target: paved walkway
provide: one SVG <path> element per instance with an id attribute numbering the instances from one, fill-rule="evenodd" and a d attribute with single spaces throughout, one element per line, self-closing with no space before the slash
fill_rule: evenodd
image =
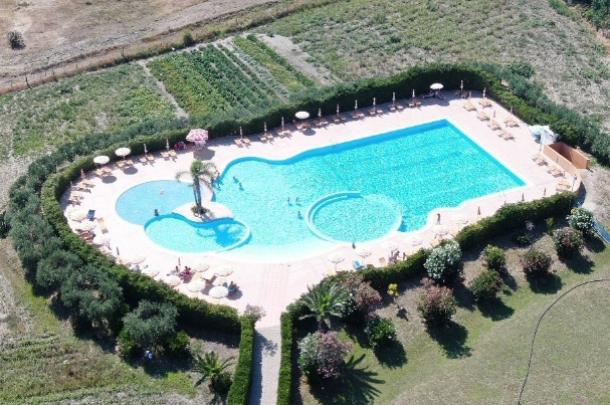
<path id="1" fill-rule="evenodd" d="M 256 327 L 255 343 L 254 364 L 251 389 L 249 401 L 249 405 L 272 405 L 276 403 L 277 399 L 277 391 L 281 356 L 280 353 L 281 337 L 280 326 L 275 326 L 267 327 Z"/>

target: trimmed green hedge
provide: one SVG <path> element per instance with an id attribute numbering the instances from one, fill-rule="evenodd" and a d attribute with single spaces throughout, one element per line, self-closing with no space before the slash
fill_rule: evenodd
<path id="1" fill-rule="evenodd" d="M 280 369 L 277 396 L 277 405 L 288 405 L 292 404 L 293 376 L 292 353 L 294 348 L 293 329 L 293 314 L 290 312 L 284 312 L 281 316 L 281 350 Z"/>
<path id="2" fill-rule="evenodd" d="M 542 199 L 528 202 L 505 205 L 492 216 L 466 227 L 456 235 L 455 239 L 464 250 L 479 248 L 485 246 L 489 240 L 519 227 L 524 227 L 525 221 L 533 221 L 538 222 L 550 217 L 561 217 L 569 214 L 575 200 L 575 193 L 565 192 Z M 298 318 L 305 312 L 300 297 L 282 314 L 281 321 L 281 361 L 278 388 L 278 396 L 277 405 L 292 405 L 293 381 L 293 373 L 292 352 L 295 344 L 294 337 L 295 328 L 299 326 Z M 372 286 L 379 290 L 385 290 L 390 283 L 399 283 L 425 276 L 425 270 L 423 266 L 429 253 L 427 250 L 421 249 L 403 261 L 381 268 L 370 268 L 361 272 L 365 281 L 370 281 Z"/>
<path id="3" fill-rule="evenodd" d="M 247 405 L 252 381 L 252 372 L 254 356 L 255 320 L 249 317 L 241 317 L 241 332 L 239 350 L 239 357 L 232 384 L 227 397 L 227 405 Z"/>

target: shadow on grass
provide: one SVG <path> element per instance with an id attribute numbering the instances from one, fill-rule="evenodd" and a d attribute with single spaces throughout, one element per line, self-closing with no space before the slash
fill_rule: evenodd
<path id="1" fill-rule="evenodd" d="M 474 297 L 472 293 L 464 284 L 460 282 L 456 282 L 452 286 L 455 298 L 458 306 L 462 308 L 466 309 L 470 311 L 474 311 L 475 307 L 475 302 Z"/>
<path id="2" fill-rule="evenodd" d="M 585 237 L 585 245 L 587 249 L 593 252 L 598 253 L 604 251 L 606 247 L 603 241 L 603 240 L 596 236 Z"/>
<path id="3" fill-rule="evenodd" d="M 576 253 L 573 257 L 567 258 L 561 258 L 560 260 L 571 270 L 576 273 L 583 274 L 588 274 L 592 272 L 594 263 L 589 257 L 585 256 L 580 253 Z"/>
<path id="4" fill-rule="evenodd" d="M 392 341 L 374 350 L 375 355 L 378 360 L 382 366 L 389 368 L 397 368 L 402 366 L 407 363 L 407 358 L 406 353 L 402 344 L 398 341 Z"/>
<path id="5" fill-rule="evenodd" d="M 467 329 L 463 326 L 452 321 L 449 321 L 446 325 L 432 326 L 428 326 L 427 329 L 430 336 L 441 346 L 448 358 L 455 358 L 468 357 L 471 353 L 471 349 L 465 345 L 468 334 Z"/>
<path id="6" fill-rule="evenodd" d="M 377 373 L 366 368 L 360 366 L 366 355 L 362 355 L 358 358 L 350 357 L 340 378 L 329 383 L 311 383 L 312 394 L 323 404 L 344 405 L 363 405 L 372 403 L 381 391 L 375 386 L 385 382 L 377 378 Z"/>
<path id="7" fill-rule="evenodd" d="M 547 294 L 553 294 L 560 290 L 563 284 L 561 278 L 555 274 L 550 274 L 542 276 L 530 276 L 526 277 L 532 291 L 536 293 Z"/>
<path id="8" fill-rule="evenodd" d="M 477 305 L 482 315 L 495 321 L 503 320 L 510 317 L 514 313 L 514 309 L 510 307 L 506 306 L 502 300 L 498 298 L 478 302 Z"/>

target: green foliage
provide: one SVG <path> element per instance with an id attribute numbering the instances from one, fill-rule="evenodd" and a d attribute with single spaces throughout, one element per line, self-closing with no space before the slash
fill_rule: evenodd
<path id="1" fill-rule="evenodd" d="M 188 335 L 185 331 L 179 331 L 168 338 L 163 344 L 165 353 L 170 356 L 179 358 L 181 357 L 185 357 L 189 354 L 190 344 L 190 339 Z"/>
<path id="2" fill-rule="evenodd" d="M 4 211 L 0 212 L 0 239 L 3 239 L 7 237 L 10 230 L 10 225 L 7 219 L 6 218 L 6 213 L 7 212 Z"/>
<path id="3" fill-rule="evenodd" d="M 505 255 L 504 250 L 496 246 L 491 245 L 487 245 L 483 252 L 483 258 L 486 265 L 488 269 L 493 270 L 499 272 L 504 270 L 506 265 L 506 259 Z"/>
<path id="4" fill-rule="evenodd" d="M 559 14 L 568 17 L 573 17 L 573 13 L 564 0 L 549 0 L 549 5 Z"/>
<path id="5" fill-rule="evenodd" d="M 135 346 L 141 349 L 150 349 L 155 350 L 176 333 L 176 326 L 177 310 L 173 305 L 165 303 L 159 303 L 142 300 L 136 309 L 126 315 L 123 319 L 123 331 L 125 338 L 129 338 L 134 342 Z"/>
<path id="6" fill-rule="evenodd" d="M 247 405 L 252 381 L 252 375 L 254 363 L 254 348 L 255 320 L 251 317 L 241 317 L 241 331 L 239 352 L 239 356 L 232 383 L 227 398 L 227 405 Z"/>
<path id="7" fill-rule="evenodd" d="M 341 341 L 338 337 L 336 332 L 322 332 L 319 331 L 309 334 L 303 338 L 299 344 L 299 358 L 298 363 L 303 373 L 309 377 L 318 377 L 324 379 L 334 379 L 340 376 L 342 368 L 345 363 L 345 357 L 351 349 L 350 345 Z"/>
<path id="8" fill-rule="evenodd" d="M 36 286 L 45 291 L 53 291 L 58 289 L 68 278 L 71 274 L 77 271 L 83 264 L 79 257 L 67 251 L 59 249 L 53 252 L 48 256 L 41 259 L 38 263 L 36 274 Z"/>
<path id="9" fill-rule="evenodd" d="M 571 228 L 563 228 L 553 232 L 553 240 L 558 256 L 564 258 L 569 258 L 580 252 L 584 245 L 583 237 L 581 231 Z"/>
<path id="10" fill-rule="evenodd" d="M 396 338 L 396 330 L 393 323 L 389 319 L 378 317 L 371 317 L 369 320 L 364 331 L 370 346 L 374 349 L 379 348 L 395 340 Z"/>
<path id="11" fill-rule="evenodd" d="M 207 381 L 209 381 L 209 386 L 212 391 L 218 394 L 223 395 L 228 392 L 229 387 L 226 383 L 227 377 L 226 379 L 227 369 L 232 365 L 232 358 L 221 360 L 216 352 L 206 352 L 202 354 L 195 354 L 193 367 L 194 371 L 200 374 L 200 378 L 196 381 L 195 386 L 198 386 Z"/>
<path id="12" fill-rule="evenodd" d="M 519 246 L 523 247 L 526 246 L 530 245 L 532 241 L 529 235 L 525 233 L 521 232 L 512 235 L 512 241 Z"/>
<path id="13" fill-rule="evenodd" d="M 79 271 L 73 272 L 67 280 L 62 284 L 60 296 L 62 303 L 72 312 L 73 320 L 79 324 L 85 324 L 106 331 L 112 329 L 124 310 L 123 295 L 120 286 L 105 273 L 92 265 L 87 265 Z"/>
<path id="14" fill-rule="evenodd" d="M 424 265 L 430 279 L 440 283 L 447 283 L 454 280 L 462 272 L 462 252 L 459 244 L 454 241 L 449 241 L 433 249 L 426 261 Z"/>
<path id="15" fill-rule="evenodd" d="M 484 301 L 494 299 L 501 288 L 501 280 L 496 271 L 486 270 L 473 279 L 470 285 L 470 289 L 477 301 Z"/>
<path id="16" fill-rule="evenodd" d="M 293 377 L 292 353 L 294 348 L 293 323 L 293 315 L 290 311 L 282 313 L 281 318 L 281 353 L 279 377 L 277 396 L 277 405 L 292 405 Z"/>
<path id="17" fill-rule="evenodd" d="M 535 248 L 530 248 L 524 255 L 522 258 L 522 265 L 524 273 L 529 277 L 537 277 L 547 275 L 549 271 L 550 267 L 552 263 L 552 258 L 547 254 Z"/>
<path id="18" fill-rule="evenodd" d="M 317 321 L 319 330 L 323 330 L 330 327 L 330 321 L 331 317 L 341 318 L 344 314 L 347 306 L 350 302 L 350 298 L 349 293 L 346 288 L 335 282 L 323 282 L 312 288 L 308 286 L 308 292 L 302 299 L 303 305 L 307 308 L 308 312 L 299 318 L 304 319 L 312 317 Z"/>
<path id="19" fill-rule="evenodd" d="M 568 218 L 569 226 L 581 232 L 584 236 L 589 236 L 593 235 L 594 231 L 594 219 L 593 214 L 589 211 L 583 208 L 573 208 Z"/>
<path id="20" fill-rule="evenodd" d="M 182 42 L 184 47 L 189 47 L 195 44 L 195 41 L 193 37 L 192 32 L 188 31 L 186 31 L 183 35 L 183 37 Z"/>
<path id="21" fill-rule="evenodd" d="M 435 283 L 428 279 L 424 283 L 424 288 L 418 297 L 417 306 L 418 311 L 426 323 L 432 326 L 447 324 L 456 311 L 456 301 L 453 295 L 452 290 L 447 287 L 434 284 Z"/>
<path id="22" fill-rule="evenodd" d="M 547 233 L 551 234 L 555 228 L 556 226 L 556 219 L 552 217 L 545 219 L 545 221 L 546 229 Z"/>
<path id="23" fill-rule="evenodd" d="M 342 274 L 338 282 L 342 286 L 348 291 L 350 301 L 345 308 L 345 315 L 352 320 L 360 320 L 365 317 L 382 303 L 381 295 L 375 289 L 371 287 L 370 282 L 365 282 L 360 274 L 351 272 L 346 274 Z"/>

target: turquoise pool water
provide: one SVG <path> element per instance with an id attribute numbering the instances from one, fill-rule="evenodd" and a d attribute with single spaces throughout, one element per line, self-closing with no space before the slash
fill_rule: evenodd
<path id="1" fill-rule="evenodd" d="M 283 161 L 275 161 L 251 157 L 236 159 L 228 165 L 214 186 L 214 200 L 229 207 L 236 219 L 250 230 L 247 241 L 233 251 L 255 256 L 303 254 L 337 241 L 358 242 L 379 238 L 394 230 L 411 231 L 423 226 L 430 211 L 440 207 L 455 207 L 466 200 L 524 185 L 524 182 L 447 121 L 443 120 L 308 151 Z M 150 219 L 149 213 L 163 201 L 163 213 L 192 200 L 191 188 L 176 183 L 175 188 L 164 185 L 165 193 L 160 195 L 158 181 L 138 186 L 124 194 L 117 204 L 118 213 L 132 222 L 143 223 Z M 182 240 L 212 238 L 216 235 L 191 231 L 173 219 L 146 229 L 154 242 L 174 250 L 176 235 L 183 235 Z M 136 212 L 132 212 L 136 201 L 151 199 Z M 208 247 L 195 243 L 193 249 L 204 252 Z M 177 191 L 178 197 L 167 196 L 169 189 Z"/>

